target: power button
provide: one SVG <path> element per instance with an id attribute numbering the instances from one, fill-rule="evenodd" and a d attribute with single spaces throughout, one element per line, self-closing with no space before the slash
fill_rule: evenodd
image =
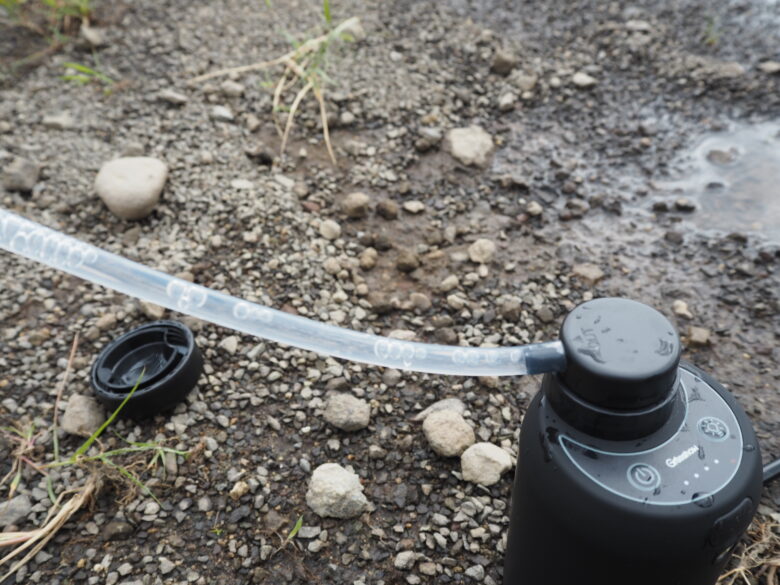
<path id="1" fill-rule="evenodd" d="M 654 491 L 660 484 L 660 475 L 656 468 L 646 463 L 635 463 L 628 468 L 627 473 L 627 477 L 630 484 L 637 489 L 644 491 Z"/>

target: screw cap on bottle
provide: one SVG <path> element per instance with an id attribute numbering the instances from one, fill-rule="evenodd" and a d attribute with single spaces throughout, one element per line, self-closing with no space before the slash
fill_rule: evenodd
<path id="1" fill-rule="evenodd" d="M 568 365 L 560 377 L 566 386 L 582 400 L 600 407 L 615 410 L 631 410 L 644 409 L 667 399 L 675 383 L 680 356 L 680 341 L 675 329 L 668 319 L 651 307 L 632 300 L 617 298 L 600 298 L 580 304 L 566 318 L 560 331 Z"/>

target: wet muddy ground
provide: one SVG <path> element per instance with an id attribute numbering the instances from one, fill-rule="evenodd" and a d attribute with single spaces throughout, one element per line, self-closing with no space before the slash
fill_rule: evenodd
<path id="1" fill-rule="evenodd" d="M 312 31 L 321 16 L 305 3 L 211 2 L 128 2 L 105 26 L 106 45 L 95 50 L 74 42 L 0 88 L 0 167 L 19 155 L 43 165 L 42 177 L 30 194 L 0 191 L 3 207 L 169 273 L 185 273 L 201 284 L 329 322 L 380 333 L 411 330 L 418 340 L 473 345 L 553 339 L 567 310 L 594 295 L 631 297 L 660 309 L 680 329 L 687 358 L 731 389 L 756 425 L 765 460 L 780 456 L 780 289 L 779 178 L 780 75 L 764 71 L 761 64 L 780 60 L 780 6 L 773 1 L 703 3 L 492 2 L 332 2 L 335 20 L 359 15 L 367 35 L 337 52 L 328 71 L 335 84 L 326 91 L 338 166 L 328 163 L 314 102 L 305 102 L 285 159 L 279 158 L 266 74 L 240 77 L 242 96 L 225 96 L 218 81 L 188 86 L 189 78 L 218 68 L 269 59 L 288 49 L 284 34 Z M 479 437 L 516 451 L 519 422 L 539 379 L 465 379 L 392 372 L 335 361 L 241 336 L 234 353 L 224 341 L 234 333 L 188 319 L 206 356 L 207 376 L 174 417 L 117 426 L 118 434 L 201 450 L 153 485 L 162 507 L 139 495 L 122 504 L 123 485 L 105 491 L 91 510 L 78 514 L 22 572 L 3 583 L 487 583 L 500 583 L 512 473 L 488 489 L 460 480 L 458 463 L 433 454 L 412 415 L 439 398 L 459 396 Z M 135 301 L 5 254 L 0 257 L 0 415 L 4 420 L 49 419 L 74 332 L 82 334 L 71 391 L 86 393 L 90 362 L 108 340 L 151 318 Z M 103 162 L 127 152 L 160 157 L 172 167 L 162 202 L 148 219 L 135 223 L 116 219 L 93 194 L 93 177 Z M 329 460 L 355 467 L 376 510 L 353 521 L 322 520 L 306 508 L 304 496 L 311 469 Z M 334 429 L 321 420 L 322 400 L 330 389 L 349 389 L 372 406 L 371 426 L 351 435 Z M 496 146 L 484 168 L 461 165 L 432 137 L 473 123 L 486 129 Z M 67 61 L 85 62 L 117 80 L 116 86 L 66 84 L 60 77 Z M 370 195 L 374 211 L 360 220 L 344 218 L 340 201 L 355 189 Z M 495 241 L 497 255 L 483 274 L 465 252 L 477 237 Z M 46 509 L 39 477 L 30 473 L 19 488 L 37 503 L 25 526 L 35 525 Z M 301 513 L 312 536 L 271 555 Z M 778 485 L 766 490 L 757 522 L 768 523 L 780 512 Z M 518 61 L 507 77 L 490 70 L 499 49 L 514 52 Z M 341 223 L 341 238 L 326 242 L 317 228 L 326 217 Z M 156 98 L 164 88 L 183 92 L 189 101 L 175 107 Z M 43 116 L 67 112 L 74 122 L 65 128 L 43 124 Z M 374 268 L 360 269 L 357 260 L 368 246 L 379 251 Z M 404 550 L 420 555 L 410 568 L 397 569 L 393 560 Z M 383 199 L 402 206 L 396 219 L 375 212 Z M 236 502 L 227 495 L 242 477 L 253 489 Z M 595 264 L 602 274 L 591 280 L 575 274 L 582 263 Z M 399 271 L 399 258 L 411 250 L 421 267 Z M 230 107 L 234 121 L 213 120 L 214 105 Z M 247 148 L 276 160 L 271 168 L 246 155 Z M 706 342 L 693 343 L 691 326 L 709 330 Z M 454 274 L 461 284 L 444 293 L 440 284 Z M 576 73 L 585 73 L 596 83 L 576 85 Z M 64 483 L 78 485 L 83 476 L 64 473 Z M 402 207 L 413 200 L 425 206 L 414 214 Z M 761 562 L 778 557 L 777 547 L 764 550 Z"/>

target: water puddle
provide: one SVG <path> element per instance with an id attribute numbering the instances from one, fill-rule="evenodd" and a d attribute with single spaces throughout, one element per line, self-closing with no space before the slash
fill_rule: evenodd
<path id="1" fill-rule="evenodd" d="M 676 166 L 679 170 L 675 179 L 659 183 L 662 190 L 688 198 L 696 203 L 697 209 L 689 218 L 700 229 L 705 230 L 757 232 L 772 241 L 780 242 L 780 123 L 773 122 L 751 125 L 735 125 L 730 130 L 705 135 L 694 145 L 693 149 L 681 158 Z"/>

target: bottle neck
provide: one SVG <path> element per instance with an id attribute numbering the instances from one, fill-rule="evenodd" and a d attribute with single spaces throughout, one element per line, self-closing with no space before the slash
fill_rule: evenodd
<path id="1" fill-rule="evenodd" d="M 637 439 L 649 436 L 663 427 L 672 416 L 675 410 L 684 406 L 679 381 L 675 381 L 666 395 L 655 404 L 639 409 L 614 410 L 591 404 L 578 396 L 568 388 L 559 374 L 554 373 L 543 376 L 542 390 L 550 405 L 559 417 L 574 428 L 586 434 L 597 438 L 617 441 Z"/>

